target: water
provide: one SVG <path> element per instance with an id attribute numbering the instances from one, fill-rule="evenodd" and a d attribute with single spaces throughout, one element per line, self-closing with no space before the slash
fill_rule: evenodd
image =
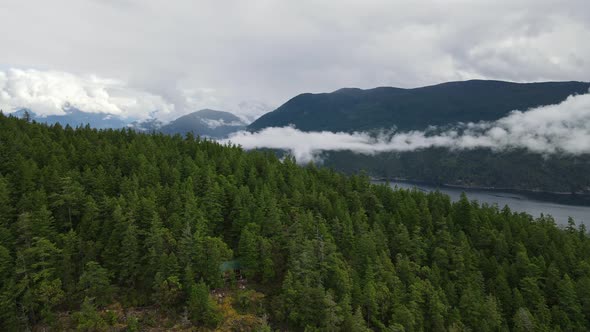
<path id="1" fill-rule="evenodd" d="M 501 208 L 507 204 L 512 211 L 530 213 L 533 217 L 537 217 L 541 214 L 554 216 L 556 223 L 564 225 L 567 224 L 568 217 L 572 217 L 577 224 L 583 223 L 590 227 L 590 196 L 552 194 L 546 193 L 531 193 L 478 189 L 469 189 L 446 187 L 439 187 L 431 185 L 398 181 L 389 182 L 392 187 L 396 186 L 400 188 L 409 189 L 415 188 L 421 191 L 428 192 L 437 190 L 450 196 L 453 201 L 457 201 L 463 191 L 465 192 L 469 200 L 476 200 L 481 203 L 496 204 Z"/>

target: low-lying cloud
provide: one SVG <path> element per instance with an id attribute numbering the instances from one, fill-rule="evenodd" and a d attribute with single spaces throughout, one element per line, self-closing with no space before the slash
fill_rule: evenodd
<path id="1" fill-rule="evenodd" d="M 220 127 L 229 126 L 244 126 L 245 124 L 244 122 L 238 121 L 229 121 L 229 122 L 222 119 L 217 120 L 213 119 L 201 119 L 202 122 L 210 128 L 213 129 Z"/>
<path id="2" fill-rule="evenodd" d="M 89 113 L 105 113 L 133 119 L 142 119 L 147 117 L 155 111 L 162 114 L 168 114 L 174 110 L 174 105 L 170 104 L 160 96 L 143 91 L 131 88 L 121 81 L 93 76 L 82 77 L 69 73 L 54 71 L 49 71 L 10 69 L 6 71 L 0 71 L 0 108 L 9 113 L 22 108 L 29 108 L 39 116 L 58 115 L 64 115 L 67 108 L 73 107 Z"/>
<path id="3" fill-rule="evenodd" d="M 440 147 L 455 150 L 486 148 L 496 151 L 519 148 L 542 154 L 571 154 L 576 155 L 590 153 L 590 93 L 586 94 L 571 96 L 559 104 L 540 107 L 526 111 L 514 111 L 505 117 L 493 122 L 486 122 L 459 124 L 452 129 L 442 130 L 431 128 L 425 131 L 389 132 L 374 134 L 363 132 L 348 133 L 342 132 L 304 132 L 292 127 L 275 127 L 267 128 L 255 133 L 244 131 L 237 132 L 223 142 L 230 142 L 241 145 L 244 149 L 266 148 L 288 150 L 301 163 L 306 163 L 317 158 L 323 151 L 348 151 L 370 155 L 386 152 L 404 152 L 436 147 Z"/>

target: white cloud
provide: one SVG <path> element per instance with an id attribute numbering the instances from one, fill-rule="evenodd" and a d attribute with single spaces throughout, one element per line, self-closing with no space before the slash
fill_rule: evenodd
<path id="1" fill-rule="evenodd" d="M 40 116 L 55 115 L 64 115 L 64 108 L 73 107 L 91 113 L 106 113 L 132 119 L 143 119 L 149 117 L 150 112 L 157 111 L 163 115 L 174 111 L 174 106 L 166 101 L 162 97 L 142 91 L 130 88 L 120 81 L 92 76 L 83 77 L 64 72 L 31 70 L 10 69 L 6 71 L 0 71 L 0 108 L 7 112 L 11 112 L 23 108 L 28 108 Z"/>
<path id="2" fill-rule="evenodd" d="M 416 131 L 396 133 L 383 133 L 376 136 L 368 133 L 320 132 L 303 132 L 292 127 L 278 127 L 266 128 L 259 132 L 254 133 L 243 131 L 231 135 L 224 143 L 230 142 L 241 145 L 245 149 L 265 148 L 289 150 L 299 162 L 305 163 L 315 158 L 324 151 L 339 151 L 346 150 L 369 155 L 385 152 L 401 152 L 418 150 L 433 147 L 441 147 L 455 150 L 481 148 L 488 148 L 496 151 L 515 148 L 523 148 L 536 153 L 547 154 L 583 154 L 590 153 L 590 93 L 581 95 L 571 96 L 559 104 L 540 107 L 523 112 L 515 111 L 505 117 L 493 122 L 470 123 L 458 125 L 455 129 L 438 132 L 433 128 L 426 131 Z"/>
<path id="3" fill-rule="evenodd" d="M 243 122 L 237 121 L 226 122 L 225 120 L 221 119 L 217 120 L 213 119 L 201 119 L 202 122 L 207 126 L 212 129 L 213 129 L 224 126 L 242 126 L 246 125 Z"/>
<path id="4" fill-rule="evenodd" d="M 250 123 L 257 119 L 266 113 L 270 112 L 274 109 L 267 104 L 259 101 L 253 100 L 246 100 L 233 107 L 229 107 L 229 112 L 234 114 L 241 118 L 244 123 Z"/>
<path id="5" fill-rule="evenodd" d="M 178 0 L 164 4 L 157 0 L 58 0 L 48 1 L 26 0 L 0 0 L 1 67 L 52 69 L 75 73 L 95 73 L 103 77 L 116 77 L 143 91 L 150 91 L 174 103 L 180 115 L 195 110 L 189 106 L 226 110 L 244 100 L 259 99 L 275 106 L 302 92 L 328 92 L 343 87 L 369 88 L 379 86 L 413 87 L 467 78 L 485 78 L 521 81 L 552 80 L 587 80 L 590 74 L 590 2 L 586 0 L 557 1 L 553 0 L 422 0 L 419 4 L 410 0 L 300 0 L 296 1 L 242 0 L 208 1 Z M 192 91 L 205 88 L 215 92 L 195 95 L 187 106 L 180 91 Z"/>

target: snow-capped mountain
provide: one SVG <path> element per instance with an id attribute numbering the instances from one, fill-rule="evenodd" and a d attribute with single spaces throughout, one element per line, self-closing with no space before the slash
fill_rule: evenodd
<path id="1" fill-rule="evenodd" d="M 29 115 L 30 119 L 38 122 L 51 124 L 60 123 L 62 126 L 69 125 L 73 127 L 83 126 L 87 124 L 94 128 L 101 129 L 111 128 L 116 129 L 126 127 L 129 122 L 116 115 L 104 113 L 95 113 L 85 112 L 76 108 L 68 108 L 64 108 L 65 115 L 51 115 L 43 116 L 37 115 L 33 110 L 22 108 L 10 114 L 20 117 L 24 117 L 26 111 Z"/>

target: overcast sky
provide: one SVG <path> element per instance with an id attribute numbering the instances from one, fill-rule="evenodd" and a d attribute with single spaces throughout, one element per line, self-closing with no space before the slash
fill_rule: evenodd
<path id="1" fill-rule="evenodd" d="M 263 109 L 260 102 L 275 107 L 301 92 L 328 92 L 343 87 L 369 88 L 379 86 L 415 87 L 453 80 L 484 78 L 521 81 L 562 80 L 590 80 L 590 0 L 411 0 L 406 1 L 388 0 L 295 0 L 291 1 L 269 0 L 166 1 L 144 0 L 0 0 L 0 105 L 5 108 L 34 105 L 46 113 L 58 113 L 64 101 L 139 118 L 158 108 L 162 117 L 170 117 L 207 107 L 256 115 Z"/>

